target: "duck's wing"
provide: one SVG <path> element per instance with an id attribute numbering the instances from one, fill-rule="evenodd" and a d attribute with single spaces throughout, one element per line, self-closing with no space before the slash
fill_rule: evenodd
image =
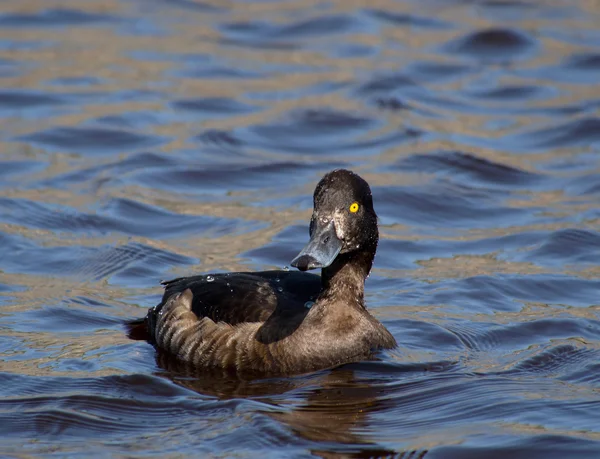
<path id="1" fill-rule="evenodd" d="M 293 357 L 283 358 L 271 344 L 247 338 L 255 336 L 263 325 L 261 322 L 244 322 L 235 326 L 222 322 L 215 322 L 207 317 L 200 318 L 192 311 L 193 295 L 189 288 L 184 291 L 169 296 L 156 320 L 153 332 L 156 346 L 181 361 L 199 368 L 205 368 L 211 370 L 218 369 L 227 372 L 254 374 L 281 374 L 290 372 L 295 361 Z"/>
<path id="2" fill-rule="evenodd" d="M 179 278 L 163 283 L 165 290 L 161 304 L 157 307 L 158 311 L 171 295 L 190 289 L 193 295 L 192 310 L 199 318 L 207 317 L 216 322 L 222 322 L 233 325 L 245 322 L 262 322 L 268 319 L 276 309 L 278 314 L 288 315 L 303 310 L 306 302 L 316 299 L 321 289 L 320 276 L 292 271 L 266 271 L 263 272 L 224 273 Z"/>
<path id="3" fill-rule="evenodd" d="M 183 277 L 164 282 L 165 290 L 162 300 L 156 307 L 150 309 L 147 316 L 143 319 L 131 321 L 126 324 L 128 335 L 131 339 L 152 341 L 153 331 L 157 317 L 167 301 L 173 295 L 190 289 L 193 296 L 191 311 L 200 319 L 206 317 L 215 322 L 221 322 L 231 325 L 235 325 L 246 322 L 264 322 L 277 310 L 276 316 L 285 324 L 287 317 L 292 318 L 306 312 L 305 303 L 315 300 L 321 289 L 321 280 L 319 276 L 293 271 L 266 271 L 260 272 L 224 273 Z"/>

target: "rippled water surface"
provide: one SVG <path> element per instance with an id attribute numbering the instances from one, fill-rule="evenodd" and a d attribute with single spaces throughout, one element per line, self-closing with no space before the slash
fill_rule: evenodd
<path id="1" fill-rule="evenodd" d="M 594 0 L 500 1 L 486 0 L 356 1 L 122 0 L 6 0 L 0 8 L 0 454 L 18 457 L 229 457 L 600 458 L 600 4 Z M 337 167 L 352 168 L 371 183 L 383 238 L 367 288 L 367 305 L 395 336 L 400 346 L 376 362 L 365 362 L 301 377 L 251 381 L 225 380 L 184 370 L 158 355 L 148 343 L 127 340 L 122 321 L 143 315 L 161 296 L 160 280 L 193 273 L 284 267 L 306 242 L 314 185 L 325 172 Z"/>

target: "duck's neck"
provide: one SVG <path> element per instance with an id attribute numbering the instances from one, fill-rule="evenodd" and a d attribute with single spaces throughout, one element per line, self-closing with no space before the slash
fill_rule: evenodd
<path id="1" fill-rule="evenodd" d="M 329 267 L 322 269 L 322 295 L 329 300 L 340 300 L 345 303 L 354 302 L 364 308 L 364 283 L 371 269 L 374 255 L 372 251 L 359 251 L 339 255 L 334 262 Z"/>

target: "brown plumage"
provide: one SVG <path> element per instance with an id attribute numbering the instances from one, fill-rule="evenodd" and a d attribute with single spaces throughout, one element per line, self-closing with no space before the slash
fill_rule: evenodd
<path id="1" fill-rule="evenodd" d="M 368 184 L 356 174 L 345 170 L 337 170 L 327 174 L 319 183 L 314 194 L 314 210 L 310 227 L 311 241 L 292 263 L 302 271 L 322 267 L 322 277 L 306 273 L 285 271 L 269 271 L 253 273 L 227 273 L 179 278 L 165 283 L 166 289 L 160 304 L 150 310 L 146 319 L 129 323 L 129 336 L 135 339 L 146 339 L 162 350 L 197 367 L 260 375 L 286 375 L 310 372 L 368 358 L 377 350 L 396 347 L 396 341 L 383 325 L 367 312 L 364 303 L 364 282 L 370 271 L 378 242 L 377 221 Z"/>

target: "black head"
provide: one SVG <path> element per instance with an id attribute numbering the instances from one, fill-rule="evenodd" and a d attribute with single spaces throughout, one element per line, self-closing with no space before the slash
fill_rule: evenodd
<path id="1" fill-rule="evenodd" d="M 367 182 L 355 173 L 343 169 L 339 169 L 326 174 L 317 185 L 314 195 L 314 209 L 310 224 L 310 242 L 290 264 L 302 271 L 330 266 L 340 255 L 348 254 L 352 259 L 351 254 L 365 253 L 369 256 L 367 272 L 370 268 L 377 247 L 378 237 L 377 217 L 374 210 L 371 191 Z"/>

